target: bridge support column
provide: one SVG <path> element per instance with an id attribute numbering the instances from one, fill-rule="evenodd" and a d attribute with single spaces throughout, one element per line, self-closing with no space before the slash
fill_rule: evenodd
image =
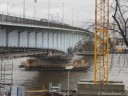
<path id="1" fill-rule="evenodd" d="M 25 37 L 24 39 L 20 36 L 25 36 L 21 34 L 24 32 L 26 32 L 27 29 L 25 28 L 18 28 L 18 47 L 23 47 L 23 44 L 21 44 L 21 40 L 22 42 L 26 42 L 24 41 Z M 26 45 L 26 47 L 27 47 L 27 46 Z"/>
<path id="2" fill-rule="evenodd" d="M 73 48 L 75 46 L 76 42 L 76 32 L 74 35 L 74 45 Z"/>
<path id="3" fill-rule="evenodd" d="M 48 40 L 50 40 L 49 45 L 51 50 L 53 48 L 54 50 L 54 32 L 50 32 L 49 37 L 50 35 L 50 39 Z"/>
<path id="4" fill-rule="evenodd" d="M 9 31 L 8 33 L 6 29 L 6 47 L 9 47 L 9 42 L 8 44 L 9 40 Z"/>
<path id="5" fill-rule="evenodd" d="M 77 44 L 79 41 L 79 35 L 77 33 Z"/>
<path id="6" fill-rule="evenodd" d="M 77 44 L 77 32 L 75 35 L 75 44 Z"/>
<path id="7" fill-rule="evenodd" d="M 55 43 L 56 37 L 56 32 L 54 32 L 53 35 L 53 47 L 55 50 L 56 47 L 56 43 L 55 45 L 56 41 Z"/>
<path id="8" fill-rule="evenodd" d="M 72 47 L 73 49 L 74 41 L 74 35 L 73 37 L 74 33 L 72 33 Z"/>
<path id="9" fill-rule="evenodd" d="M 81 41 L 81 36 L 79 34 L 79 41 Z"/>
<path id="10" fill-rule="evenodd" d="M 27 46 L 29 49 L 30 45 L 29 47 L 29 42 L 30 32 L 27 32 Z"/>
<path id="11" fill-rule="evenodd" d="M 72 33 L 70 33 L 69 36 L 69 45 L 71 49 L 72 46 Z"/>
<path id="12" fill-rule="evenodd" d="M 54 32 L 53 35 L 53 48 L 56 49 L 56 40 L 57 36 L 56 38 L 56 32 Z"/>
<path id="13" fill-rule="evenodd" d="M 75 34 L 73 34 L 73 43 L 72 47 L 74 47 L 75 41 L 74 43 L 75 39 Z"/>
<path id="14" fill-rule="evenodd" d="M 61 36 L 61 50 L 64 51 L 64 33 L 62 33 Z"/>
<path id="15" fill-rule="evenodd" d="M 50 42 L 49 38 L 50 40 L 49 35 L 49 31 L 47 34 L 47 46 L 49 49 L 49 40 Z"/>
<path id="16" fill-rule="evenodd" d="M 66 33 L 65 36 L 65 52 L 67 52 L 68 46 L 68 33 Z"/>
<path id="17" fill-rule="evenodd" d="M 59 49 L 60 50 L 61 50 L 62 38 L 62 33 L 57 34 L 59 35 L 58 41 Z"/>
<path id="18" fill-rule="evenodd" d="M 52 49 L 54 44 L 53 45 L 54 37 L 53 38 L 54 34 L 53 32 L 49 32 L 48 39 L 49 37 L 48 44 L 49 47 L 48 48 Z"/>
<path id="19" fill-rule="evenodd" d="M 0 28 L 0 46 L 3 46 L 1 47 L 6 46 L 6 30 L 3 29 L 1 25 Z"/>
<path id="20" fill-rule="evenodd" d="M 43 40 L 42 34 L 43 32 L 39 30 L 37 33 L 36 42 L 37 43 L 36 46 L 38 48 L 42 48 L 42 43 L 43 45 L 42 41 L 43 42 L 42 38 Z"/>
<path id="21" fill-rule="evenodd" d="M 49 35 L 47 31 L 46 33 L 47 29 L 44 33 L 43 31 L 43 38 L 44 36 L 43 41 L 43 48 L 49 48 L 48 46 L 49 44 L 48 45 L 49 41 L 48 38 L 49 40 L 49 36 L 47 35 Z"/>
<path id="22" fill-rule="evenodd" d="M 67 38 L 68 42 L 68 49 L 70 46 L 70 35 L 69 37 L 70 34 L 68 32 L 67 36 L 68 40 Z"/>
<path id="23" fill-rule="evenodd" d="M 37 34 L 40 33 L 35 31 L 35 48 L 39 47 L 37 45 Z"/>
<path id="24" fill-rule="evenodd" d="M 57 43 L 56 48 L 59 49 L 58 40 L 59 35 L 58 37 L 58 35 L 60 34 L 56 33 L 56 41 L 57 39 L 56 43 L 56 45 Z"/>
<path id="25" fill-rule="evenodd" d="M 42 32 L 42 48 L 44 48 L 44 32 Z"/>
<path id="26" fill-rule="evenodd" d="M 64 33 L 63 36 L 63 49 L 65 52 L 65 32 L 62 33 Z"/>
<path id="27" fill-rule="evenodd" d="M 18 32 L 18 47 L 22 47 L 20 46 L 21 40 L 20 36 L 22 32 Z"/>

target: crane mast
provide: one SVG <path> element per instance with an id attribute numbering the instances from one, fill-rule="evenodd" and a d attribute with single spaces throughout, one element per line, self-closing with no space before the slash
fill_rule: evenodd
<path id="1" fill-rule="evenodd" d="M 95 13 L 95 32 L 94 36 L 95 34 L 94 42 L 95 46 L 94 47 L 94 81 L 95 85 L 97 83 L 106 83 L 107 85 L 108 81 L 108 62 L 109 64 L 108 60 L 109 44 L 109 0 L 96 0 L 95 5 L 96 8 Z"/>
<path id="2" fill-rule="evenodd" d="M 94 61 L 94 80 L 92 81 L 80 80 L 82 81 L 78 82 L 78 96 L 113 96 L 117 95 L 122 96 L 125 94 L 126 94 L 124 90 L 125 90 L 125 87 L 122 81 L 108 81 L 108 77 L 109 71 L 108 73 L 109 61 L 108 59 L 109 55 L 109 0 L 95 0 L 96 2 L 95 7 L 96 5 L 95 16 L 95 28 L 94 37 L 95 35 L 94 42 Z"/>

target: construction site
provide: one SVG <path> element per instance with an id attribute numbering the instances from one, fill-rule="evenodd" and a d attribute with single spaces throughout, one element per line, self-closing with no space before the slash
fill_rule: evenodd
<path id="1" fill-rule="evenodd" d="M 33 6 L 29 0 L 22 0 L 16 1 L 16 4 L 23 3 L 23 16 L 9 14 L 9 10 L 12 2 L 12 0 L 10 4 L 8 0 L 6 1 L 1 0 L 0 2 L 2 10 L 5 10 L 5 5 L 8 13 L 0 12 L 0 96 L 128 96 L 128 55 L 128 36 L 127 38 L 128 30 L 128 0 L 103 0 L 83 1 L 79 2 L 70 0 L 68 1 L 60 0 L 66 3 L 61 3 L 61 7 L 62 7 L 60 19 L 59 18 L 59 12 L 58 12 L 56 17 L 54 17 L 55 10 L 59 1 L 53 3 L 51 0 L 47 0 L 48 6 L 47 14 L 46 18 L 43 17 L 44 13 L 40 18 L 41 11 L 38 9 L 47 10 L 40 6 L 46 7 L 43 1 L 37 0 L 33 0 Z M 67 8 L 71 7 L 70 1 L 73 6 L 79 5 L 78 9 L 83 15 L 83 11 L 87 6 L 89 4 L 91 11 L 92 16 L 95 17 L 92 21 L 84 22 L 84 17 L 81 21 L 77 9 L 77 19 L 75 19 L 74 10 L 72 7 L 72 14 L 70 19 L 65 16 L 69 15 L 67 9 Z M 31 12 L 27 11 L 31 6 L 34 9 L 32 18 L 26 16 Z M 11 9 L 15 11 L 20 10 L 19 5 L 17 8 Z M 88 3 L 86 6 L 80 2 Z M 79 22 L 82 22 L 82 27 L 81 28 Z M 85 12 L 85 14 L 90 14 L 89 12 Z M 61 8 L 58 7 L 58 10 L 60 10 Z M 56 6 L 53 7 L 54 3 Z M 5 1 L 6 3 L 7 2 L 7 7 Z"/>

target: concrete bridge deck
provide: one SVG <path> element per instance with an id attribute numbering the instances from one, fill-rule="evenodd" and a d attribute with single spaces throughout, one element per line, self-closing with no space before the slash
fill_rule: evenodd
<path id="1" fill-rule="evenodd" d="M 81 32 L 79 31 L 83 32 L 88 31 L 88 32 L 90 31 L 77 27 L 71 26 L 67 24 L 64 24 L 60 22 L 53 22 L 49 21 L 49 23 L 46 19 L 45 21 L 43 20 L 36 20 L 27 18 L 23 18 L 19 17 L 6 15 L 0 14 L 0 25 L 9 25 L 13 26 L 28 27 L 38 28 L 51 29 L 55 29 L 69 31 L 76 31 Z"/>
<path id="2" fill-rule="evenodd" d="M 28 52 L 31 51 L 35 52 L 36 49 L 38 49 L 42 52 L 45 52 L 41 50 L 48 50 L 64 53 L 68 53 L 69 50 L 74 48 L 77 43 L 85 38 L 92 38 L 93 40 L 93 33 L 87 30 L 80 28 L 71 26 L 67 24 L 49 22 L 40 20 L 35 20 L 24 18 L 17 17 L 0 14 L 0 48 L 0 52 L 3 53 L 9 52 L 5 50 L 11 50 L 11 52 L 14 52 L 13 50 L 15 50 L 15 52 Z M 3 50 L 1 49 L 2 47 L 3 49 Z M 38 52 L 40 52 L 39 50 Z"/>

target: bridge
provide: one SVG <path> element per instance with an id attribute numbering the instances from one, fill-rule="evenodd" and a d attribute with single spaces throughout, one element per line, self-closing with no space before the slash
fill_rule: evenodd
<path id="1" fill-rule="evenodd" d="M 20 52 L 25 51 L 27 52 L 31 50 L 31 51 L 35 51 L 35 49 L 57 51 L 63 53 L 68 53 L 69 49 L 70 49 L 74 48 L 77 43 L 83 40 L 83 39 L 88 41 L 88 38 L 93 38 L 93 33 L 87 30 L 80 28 L 71 26 L 67 24 L 57 23 L 53 22 L 49 22 L 41 20 L 34 20 L 27 18 L 21 18 L 19 17 L 6 15 L 0 14 L 0 52 L 7 53 L 5 52 L 4 52 L 6 48 L 14 51 L 15 50 Z"/>

